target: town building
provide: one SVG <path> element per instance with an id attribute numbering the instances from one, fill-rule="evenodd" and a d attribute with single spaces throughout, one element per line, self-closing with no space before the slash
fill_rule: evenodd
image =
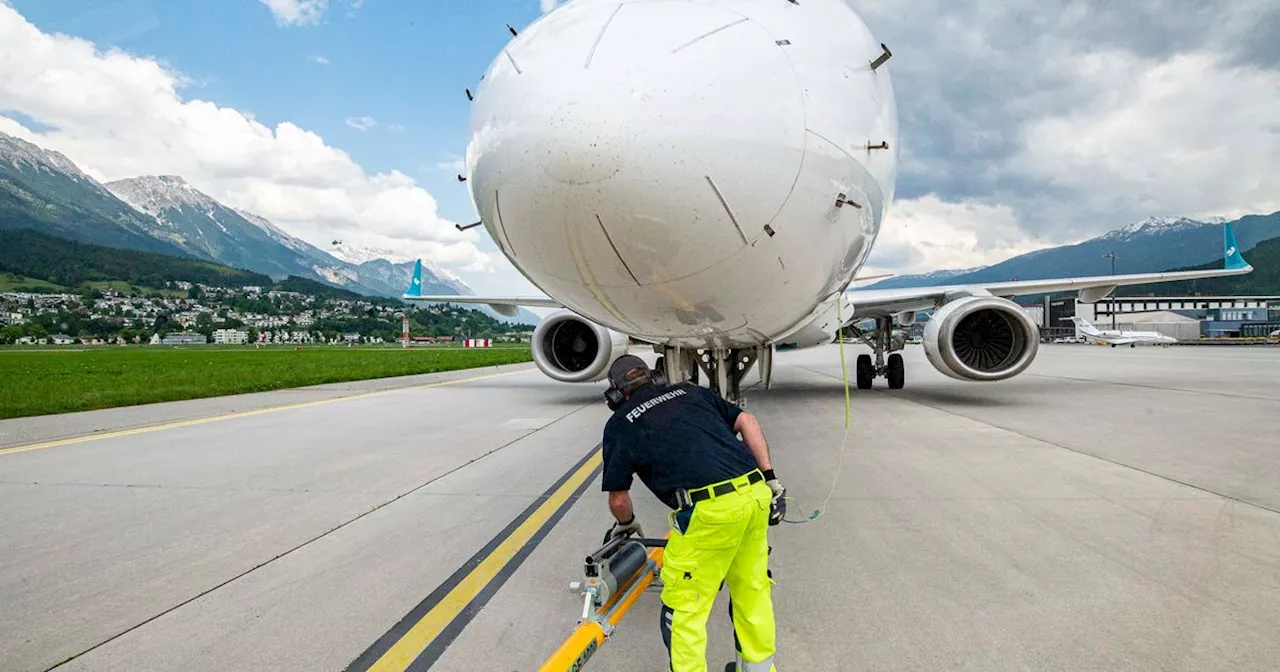
<path id="1" fill-rule="evenodd" d="M 163 337 L 159 342 L 164 345 L 180 345 L 207 344 L 207 339 L 203 334 L 191 332 L 172 332 Z"/>
<path id="2" fill-rule="evenodd" d="M 248 335 L 247 331 L 236 329 L 219 329 L 213 331 L 213 343 L 218 344 L 239 345 L 248 343 Z"/>

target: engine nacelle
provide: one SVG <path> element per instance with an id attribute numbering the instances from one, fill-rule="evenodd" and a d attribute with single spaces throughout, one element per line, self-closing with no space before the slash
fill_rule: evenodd
<path id="1" fill-rule="evenodd" d="M 598 381 L 605 377 L 611 363 L 626 352 L 629 340 L 627 336 L 585 320 L 571 311 L 560 310 L 544 318 L 536 328 L 532 337 L 532 352 L 535 363 L 544 374 L 557 381 L 575 383 Z"/>
<path id="2" fill-rule="evenodd" d="M 1028 313 L 1011 301 L 996 297 L 967 297 L 945 304 L 934 312 L 924 331 L 923 345 L 930 363 L 941 372 L 953 378 L 975 381 L 996 381 L 1010 378 L 1024 371 L 1037 355 L 1039 342 L 1039 329 Z"/>

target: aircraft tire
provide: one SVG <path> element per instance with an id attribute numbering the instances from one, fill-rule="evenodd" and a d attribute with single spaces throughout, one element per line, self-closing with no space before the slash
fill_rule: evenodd
<path id="1" fill-rule="evenodd" d="M 872 362 L 871 356 L 866 354 L 862 354 L 857 357 L 856 364 L 856 382 L 857 388 L 861 390 L 871 389 L 874 377 L 874 368 Z"/>
<path id="2" fill-rule="evenodd" d="M 887 364 L 887 376 L 888 384 L 890 389 L 903 389 L 905 382 L 905 365 L 902 357 L 899 353 L 890 354 Z"/>

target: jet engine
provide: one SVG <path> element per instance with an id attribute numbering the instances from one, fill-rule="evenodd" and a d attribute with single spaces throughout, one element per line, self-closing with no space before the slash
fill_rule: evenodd
<path id="1" fill-rule="evenodd" d="M 953 378 L 976 381 L 996 381 L 1013 377 L 1026 369 L 1038 353 L 1039 329 L 1028 313 L 1016 304 L 1006 299 L 988 296 L 962 298 L 946 304 L 934 312 L 924 331 L 923 344 L 928 360 L 939 371 Z"/>
<path id="2" fill-rule="evenodd" d="M 604 378 L 612 361 L 626 352 L 628 336 L 585 320 L 571 311 L 560 310 L 544 318 L 536 328 L 532 337 L 532 352 L 535 363 L 544 374 L 558 381 L 574 383 L 598 381 Z"/>

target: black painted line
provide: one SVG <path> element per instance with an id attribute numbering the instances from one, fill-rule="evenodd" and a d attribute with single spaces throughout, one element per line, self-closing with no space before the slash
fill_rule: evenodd
<path id="1" fill-rule="evenodd" d="M 500 545 L 552 495 L 600 451 L 601 445 L 597 444 L 481 549 L 345 668 L 345 672 L 357 672 L 369 669 Z M 598 466 L 480 592 L 449 623 L 407 669 L 412 670 L 427 670 L 432 665 L 545 537 L 581 496 L 602 469 Z"/>
<path id="2" fill-rule="evenodd" d="M 626 261 L 621 255 L 612 238 L 599 215 L 597 213 L 595 217 L 600 226 L 602 231 L 615 254 L 637 286 L 641 284 L 630 268 Z"/>

